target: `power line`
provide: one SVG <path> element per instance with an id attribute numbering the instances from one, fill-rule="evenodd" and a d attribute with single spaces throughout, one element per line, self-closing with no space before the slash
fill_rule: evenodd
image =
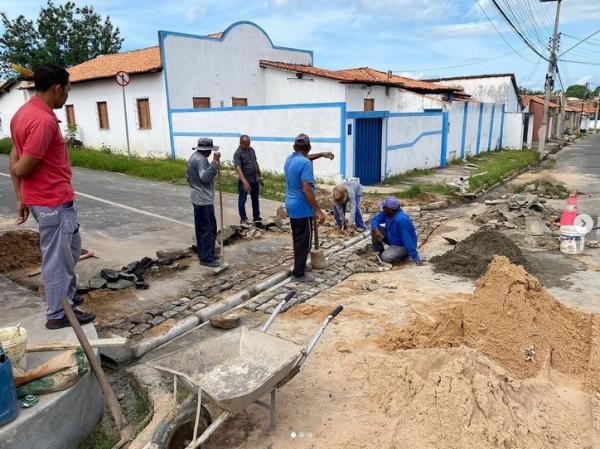
<path id="1" fill-rule="evenodd" d="M 567 50 L 564 51 L 556 57 L 559 57 L 570 51 L 587 41 L 595 35 L 599 33 L 600 33 L 600 30 L 597 31 L 591 34 L 585 38 L 579 41 L 578 43 L 571 47 Z"/>
<path id="2" fill-rule="evenodd" d="M 479 0 L 476 0 L 476 3 L 490 23 L 498 34 L 506 44 L 510 47 L 513 52 L 523 59 L 532 64 L 534 64 L 534 62 L 525 57 L 518 52 L 508 41 L 503 35 L 489 16 L 479 2 Z"/>
<path id="3" fill-rule="evenodd" d="M 511 20 L 500 6 L 497 0 L 492 0 L 492 2 L 504 18 L 515 32 L 531 50 L 543 59 L 550 61 L 547 57 L 538 51 L 521 32 Z M 479 4 L 479 0 L 476 1 L 482 10 L 484 9 Z"/>

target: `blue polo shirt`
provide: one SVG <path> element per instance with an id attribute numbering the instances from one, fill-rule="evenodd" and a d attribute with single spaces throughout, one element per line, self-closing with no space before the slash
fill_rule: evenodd
<path id="1" fill-rule="evenodd" d="M 287 212 L 290 218 L 302 218 L 311 217 L 315 214 L 312 207 L 307 201 L 302 188 L 302 181 L 308 182 L 312 185 L 314 190 L 315 183 L 311 161 L 298 152 L 294 152 L 287 159 L 285 163 L 284 168 L 286 183 L 286 197 L 285 204 Z"/>
<path id="2" fill-rule="evenodd" d="M 390 245 L 403 246 L 414 262 L 419 262 L 420 260 L 417 249 L 417 237 L 415 228 L 409 216 L 400 209 L 399 209 L 393 217 L 388 217 L 384 212 L 380 212 L 371 219 L 371 227 L 374 231 L 381 225 L 385 224 L 385 233 L 387 240 Z"/>

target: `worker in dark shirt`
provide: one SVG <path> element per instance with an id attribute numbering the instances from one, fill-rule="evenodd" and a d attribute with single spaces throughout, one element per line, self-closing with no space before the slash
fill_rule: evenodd
<path id="1" fill-rule="evenodd" d="M 387 197 L 382 202 L 382 211 L 375 215 L 371 221 L 373 250 L 379 254 L 384 262 L 393 263 L 401 261 L 410 256 L 413 262 L 417 265 L 424 265 L 419 256 L 417 249 L 417 237 L 415 227 L 410 218 L 400 207 L 400 201 L 394 197 Z M 390 246 L 385 248 L 384 243 Z"/>
<path id="2" fill-rule="evenodd" d="M 255 152 L 251 145 L 251 141 L 248 135 L 241 135 L 239 145 L 233 157 L 234 165 L 237 171 L 239 177 L 238 184 L 238 190 L 239 194 L 238 201 L 238 207 L 240 218 L 240 223 L 244 226 L 250 226 L 251 224 L 248 220 L 245 208 L 248 193 L 251 197 L 254 225 L 259 226 L 263 223 L 260 215 L 259 198 L 260 188 L 262 184 L 261 170 L 258 164 Z"/>

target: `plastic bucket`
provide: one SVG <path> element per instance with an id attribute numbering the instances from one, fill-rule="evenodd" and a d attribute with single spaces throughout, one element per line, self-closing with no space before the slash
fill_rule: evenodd
<path id="1" fill-rule="evenodd" d="M 3 355 L 2 349 L 0 349 L 0 427 L 10 422 L 16 418 L 18 413 L 18 409 L 16 391 L 12 370 L 11 359 Z"/>
<path id="2" fill-rule="evenodd" d="M 561 226 L 559 233 L 560 233 L 560 251 L 566 254 L 583 254 L 585 246 L 585 232 L 583 232 L 575 226 Z"/>
<path id="3" fill-rule="evenodd" d="M 19 368 L 26 369 L 26 355 L 27 333 L 25 328 L 19 325 L 20 326 L 15 326 L 0 328 L 0 343 L 6 352 L 10 357 L 13 364 Z"/>

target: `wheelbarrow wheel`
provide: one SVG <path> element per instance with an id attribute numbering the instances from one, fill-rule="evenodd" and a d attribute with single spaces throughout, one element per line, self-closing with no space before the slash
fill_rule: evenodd
<path id="1" fill-rule="evenodd" d="M 193 401 L 186 404 L 178 411 L 173 419 L 168 421 L 164 419 L 162 420 L 154 434 L 153 441 L 157 449 L 184 449 L 192 442 L 197 410 L 197 401 Z M 197 438 L 206 430 L 211 423 L 210 415 L 204 406 L 202 406 L 198 425 Z M 203 445 L 199 448 L 204 449 L 207 446 Z"/>

